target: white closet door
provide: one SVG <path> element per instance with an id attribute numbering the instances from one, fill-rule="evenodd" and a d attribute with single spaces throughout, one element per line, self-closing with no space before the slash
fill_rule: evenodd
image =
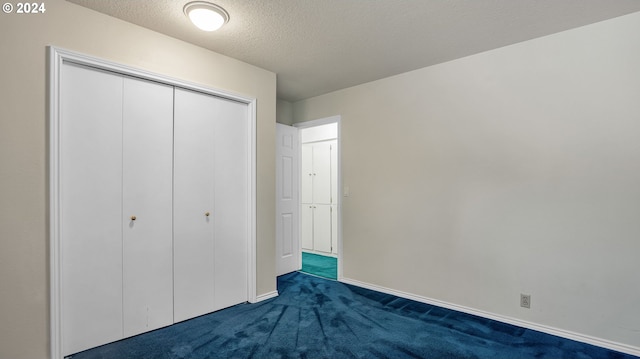
<path id="1" fill-rule="evenodd" d="M 247 105 L 199 93 L 176 89 L 175 101 L 174 210 L 174 304 L 175 321 L 180 321 L 243 302 L 247 300 L 247 245 L 250 228 L 249 203 L 249 176 L 248 109 Z"/>
<path id="2" fill-rule="evenodd" d="M 173 283 L 172 248 L 173 240 L 172 231 L 173 87 L 131 78 L 124 78 L 123 131 L 123 271 L 124 336 L 126 337 L 169 325 L 173 323 Z"/>
<path id="3" fill-rule="evenodd" d="M 313 204 L 302 204 L 300 208 L 301 224 L 301 244 L 303 250 L 313 250 Z"/>
<path id="4" fill-rule="evenodd" d="M 61 302 L 63 353 L 67 355 L 122 338 L 122 174 L 122 111 L 123 79 L 118 76 L 65 63 L 62 67 L 60 98 L 61 103 L 60 130 L 60 198 L 61 274 Z"/>
<path id="5" fill-rule="evenodd" d="M 181 321 L 214 311 L 214 226 L 217 221 L 216 210 L 214 206 L 214 178 L 215 152 L 214 135 L 216 128 L 214 120 L 219 110 L 219 102 L 206 95 L 180 89 L 175 89 L 174 150 L 174 314 L 176 322 Z"/>
<path id="6" fill-rule="evenodd" d="M 314 250 L 322 252 L 331 253 L 332 240 L 331 239 L 331 205 L 317 204 L 319 205 L 314 205 L 313 224 L 313 246 Z"/>
<path id="7" fill-rule="evenodd" d="M 211 97 L 212 101 L 217 101 L 218 112 L 214 122 L 216 127 L 214 133 L 215 158 L 214 165 L 215 172 L 214 185 L 215 210 L 213 214 L 215 222 L 215 243 L 214 258 L 215 289 L 214 293 L 216 310 L 247 301 L 247 246 L 249 234 L 249 202 L 250 198 L 249 167 L 248 106 L 234 101 Z"/>
<path id="8" fill-rule="evenodd" d="M 331 159 L 330 142 L 321 142 L 313 145 L 313 152 L 312 156 L 313 168 L 313 203 L 320 204 L 331 204 Z"/>
<path id="9" fill-rule="evenodd" d="M 313 144 L 303 144 L 301 151 L 301 203 L 313 203 Z"/>

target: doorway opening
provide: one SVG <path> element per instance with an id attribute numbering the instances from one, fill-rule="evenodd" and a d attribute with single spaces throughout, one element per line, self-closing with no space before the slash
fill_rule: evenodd
<path id="1" fill-rule="evenodd" d="M 341 220 L 340 115 L 301 123 L 290 126 L 277 124 L 276 175 L 277 190 L 276 254 L 277 276 L 296 271 L 300 271 L 336 280 L 342 278 L 341 254 L 342 250 L 341 235 Z"/>
<path id="2" fill-rule="evenodd" d="M 300 142 L 300 239 L 302 255 L 302 271 L 311 274 L 336 280 L 338 276 L 337 270 L 338 246 L 338 205 L 339 201 L 338 178 L 338 122 L 311 123 L 310 126 L 300 128 L 299 134 Z"/>

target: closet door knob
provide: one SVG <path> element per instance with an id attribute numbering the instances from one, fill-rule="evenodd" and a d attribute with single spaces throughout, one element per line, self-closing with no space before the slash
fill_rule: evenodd
<path id="1" fill-rule="evenodd" d="M 135 221 L 137 217 L 134 215 L 133 215 L 129 218 L 133 221 Z"/>
<path id="2" fill-rule="evenodd" d="M 208 212 L 205 212 L 205 216 L 208 216 L 206 217 L 210 216 L 210 212 L 206 211 Z"/>

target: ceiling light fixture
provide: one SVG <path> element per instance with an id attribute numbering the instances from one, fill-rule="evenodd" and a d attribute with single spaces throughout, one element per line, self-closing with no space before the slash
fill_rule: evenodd
<path id="1" fill-rule="evenodd" d="M 212 3 L 201 1 L 188 2 L 184 7 L 184 12 L 194 25 L 204 31 L 213 31 L 217 30 L 225 24 L 229 19 L 229 14 L 221 7 Z"/>

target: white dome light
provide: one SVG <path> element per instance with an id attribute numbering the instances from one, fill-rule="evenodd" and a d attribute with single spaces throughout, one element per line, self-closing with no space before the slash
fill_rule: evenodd
<path id="1" fill-rule="evenodd" d="M 229 19 L 228 13 L 222 8 L 215 4 L 203 1 L 196 1 L 185 4 L 184 8 L 184 13 L 187 15 L 194 25 L 204 31 L 213 31 L 217 30 L 225 24 Z"/>

